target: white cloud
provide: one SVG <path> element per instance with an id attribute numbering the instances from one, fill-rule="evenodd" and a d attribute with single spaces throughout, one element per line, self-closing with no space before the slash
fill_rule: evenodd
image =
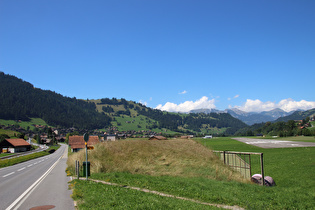
<path id="1" fill-rule="evenodd" d="M 176 112 L 188 112 L 195 109 L 207 108 L 210 109 L 216 108 L 215 104 L 215 99 L 213 99 L 209 100 L 208 97 L 204 96 L 198 100 L 194 101 L 196 102 L 190 101 L 186 101 L 182 103 L 178 104 L 173 103 L 169 102 L 165 103 L 165 105 L 160 104 L 155 108 L 158 109 L 159 109 L 163 111 Z"/>
<path id="2" fill-rule="evenodd" d="M 238 98 L 240 95 L 236 94 L 238 95 L 236 95 L 232 98 L 229 97 L 228 100 L 230 100 Z"/>
<path id="3" fill-rule="evenodd" d="M 258 99 L 254 100 L 248 99 L 247 100 L 242 106 L 235 106 L 235 108 L 237 108 L 243 111 L 250 112 L 256 112 L 269 111 L 274 109 L 279 108 L 287 112 L 293 111 L 298 109 L 305 110 L 315 108 L 315 102 L 307 101 L 303 100 L 299 101 L 293 101 L 295 100 L 288 98 L 290 99 L 284 99 L 282 100 L 278 103 L 267 101 L 268 102 L 263 102 Z"/>
<path id="4" fill-rule="evenodd" d="M 184 91 L 179 93 L 180 94 L 186 94 L 187 92 L 185 89 Z"/>
<path id="5" fill-rule="evenodd" d="M 235 99 L 239 97 L 240 95 L 238 95 L 238 94 L 233 97 Z"/>

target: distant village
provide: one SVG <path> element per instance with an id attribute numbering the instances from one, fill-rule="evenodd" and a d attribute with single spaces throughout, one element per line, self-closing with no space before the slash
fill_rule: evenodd
<path id="1" fill-rule="evenodd" d="M 19 126 L 15 125 L 0 125 L 0 129 L 15 131 L 19 133 L 24 134 L 26 140 L 30 138 L 32 139 L 39 135 L 41 143 L 48 143 L 54 138 L 59 142 L 65 142 L 67 134 L 72 134 L 77 135 L 85 133 L 89 133 L 92 136 L 98 136 L 100 140 L 106 141 L 107 140 L 119 139 L 130 138 L 146 138 L 157 135 L 161 135 L 161 133 L 157 133 L 149 130 L 149 131 L 144 130 L 140 131 L 118 131 L 116 127 L 112 127 L 105 131 L 95 130 L 92 132 L 87 130 L 74 128 L 58 128 L 50 127 L 42 125 L 33 125 L 36 129 L 25 129 Z"/>
<path id="2" fill-rule="evenodd" d="M 90 149 L 94 144 L 101 142 L 110 141 L 115 141 L 120 139 L 133 138 L 146 138 L 150 140 L 166 140 L 167 138 L 160 133 L 157 133 L 149 130 L 149 131 L 141 130 L 143 131 L 127 131 L 119 132 L 116 127 L 112 127 L 105 131 L 96 130 L 92 132 L 88 132 L 87 130 L 72 128 L 58 128 L 50 127 L 42 125 L 32 125 L 35 129 L 25 129 L 21 127 L 17 125 L 0 125 L 0 129 L 6 130 L 15 131 L 14 135 L 21 141 L 22 139 L 27 140 L 32 140 L 38 143 L 48 145 L 52 145 L 65 142 L 69 144 L 73 152 L 79 151 L 81 149 L 85 148 L 85 145 L 83 137 L 83 133 L 89 133 L 90 137 L 87 145 Z M 21 150 L 25 151 L 30 149 L 28 144 L 22 145 L 26 148 L 22 148 L 21 142 L 17 143 L 11 142 L 6 142 L 4 147 L 11 147 L 11 151 L 7 150 L 5 151 L 13 153 Z M 193 135 L 188 135 L 186 136 L 177 136 L 180 138 L 184 138 L 186 139 L 193 138 Z M 14 145 L 16 144 L 21 144 L 18 146 Z"/>

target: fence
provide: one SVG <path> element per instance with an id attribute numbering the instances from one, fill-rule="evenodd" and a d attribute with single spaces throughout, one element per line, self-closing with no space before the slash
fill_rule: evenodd
<path id="1" fill-rule="evenodd" d="M 260 157 L 260 167 L 262 176 L 262 180 L 264 180 L 264 170 L 263 157 L 263 153 L 240 152 L 229 151 L 212 151 L 216 154 L 218 155 L 223 162 L 234 170 L 239 172 L 246 178 L 250 179 L 252 175 L 252 167 L 251 160 L 252 162 L 251 155 L 259 155 Z"/>

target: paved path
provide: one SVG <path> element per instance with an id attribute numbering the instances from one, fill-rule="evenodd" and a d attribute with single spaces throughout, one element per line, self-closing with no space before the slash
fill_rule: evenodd
<path id="1" fill-rule="evenodd" d="M 284 148 L 303 147 L 315 147 L 315 143 L 309 142 L 291 141 L 280 140 L 270 139 L 263 139 L 245 138 L 232 138 L 235 140 L 248 144 L 263 148 Z"/>

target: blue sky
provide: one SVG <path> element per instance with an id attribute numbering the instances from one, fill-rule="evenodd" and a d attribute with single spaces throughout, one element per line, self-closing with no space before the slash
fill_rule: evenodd
<path id="1" fill-rule="evenodd" d="M 0 71 L 13 75 L 31 83 L 38 88 L 51 90 L 66 96 L 84 99 L 95 99 L 116 97 L 143 103 L 150 107 L 170 111 L 187 111 L 198 108 L 214 108 L 222 110 L 235 107 L 245 111 L 261 111 L 279 108 L 289 111 L 296 109 L 306 109 L 315 108 L 314 80 L 315 76 L 315 1 L 272 0 L 268 1 L 196 0 L 61 0 L 0 0 Z"/>

